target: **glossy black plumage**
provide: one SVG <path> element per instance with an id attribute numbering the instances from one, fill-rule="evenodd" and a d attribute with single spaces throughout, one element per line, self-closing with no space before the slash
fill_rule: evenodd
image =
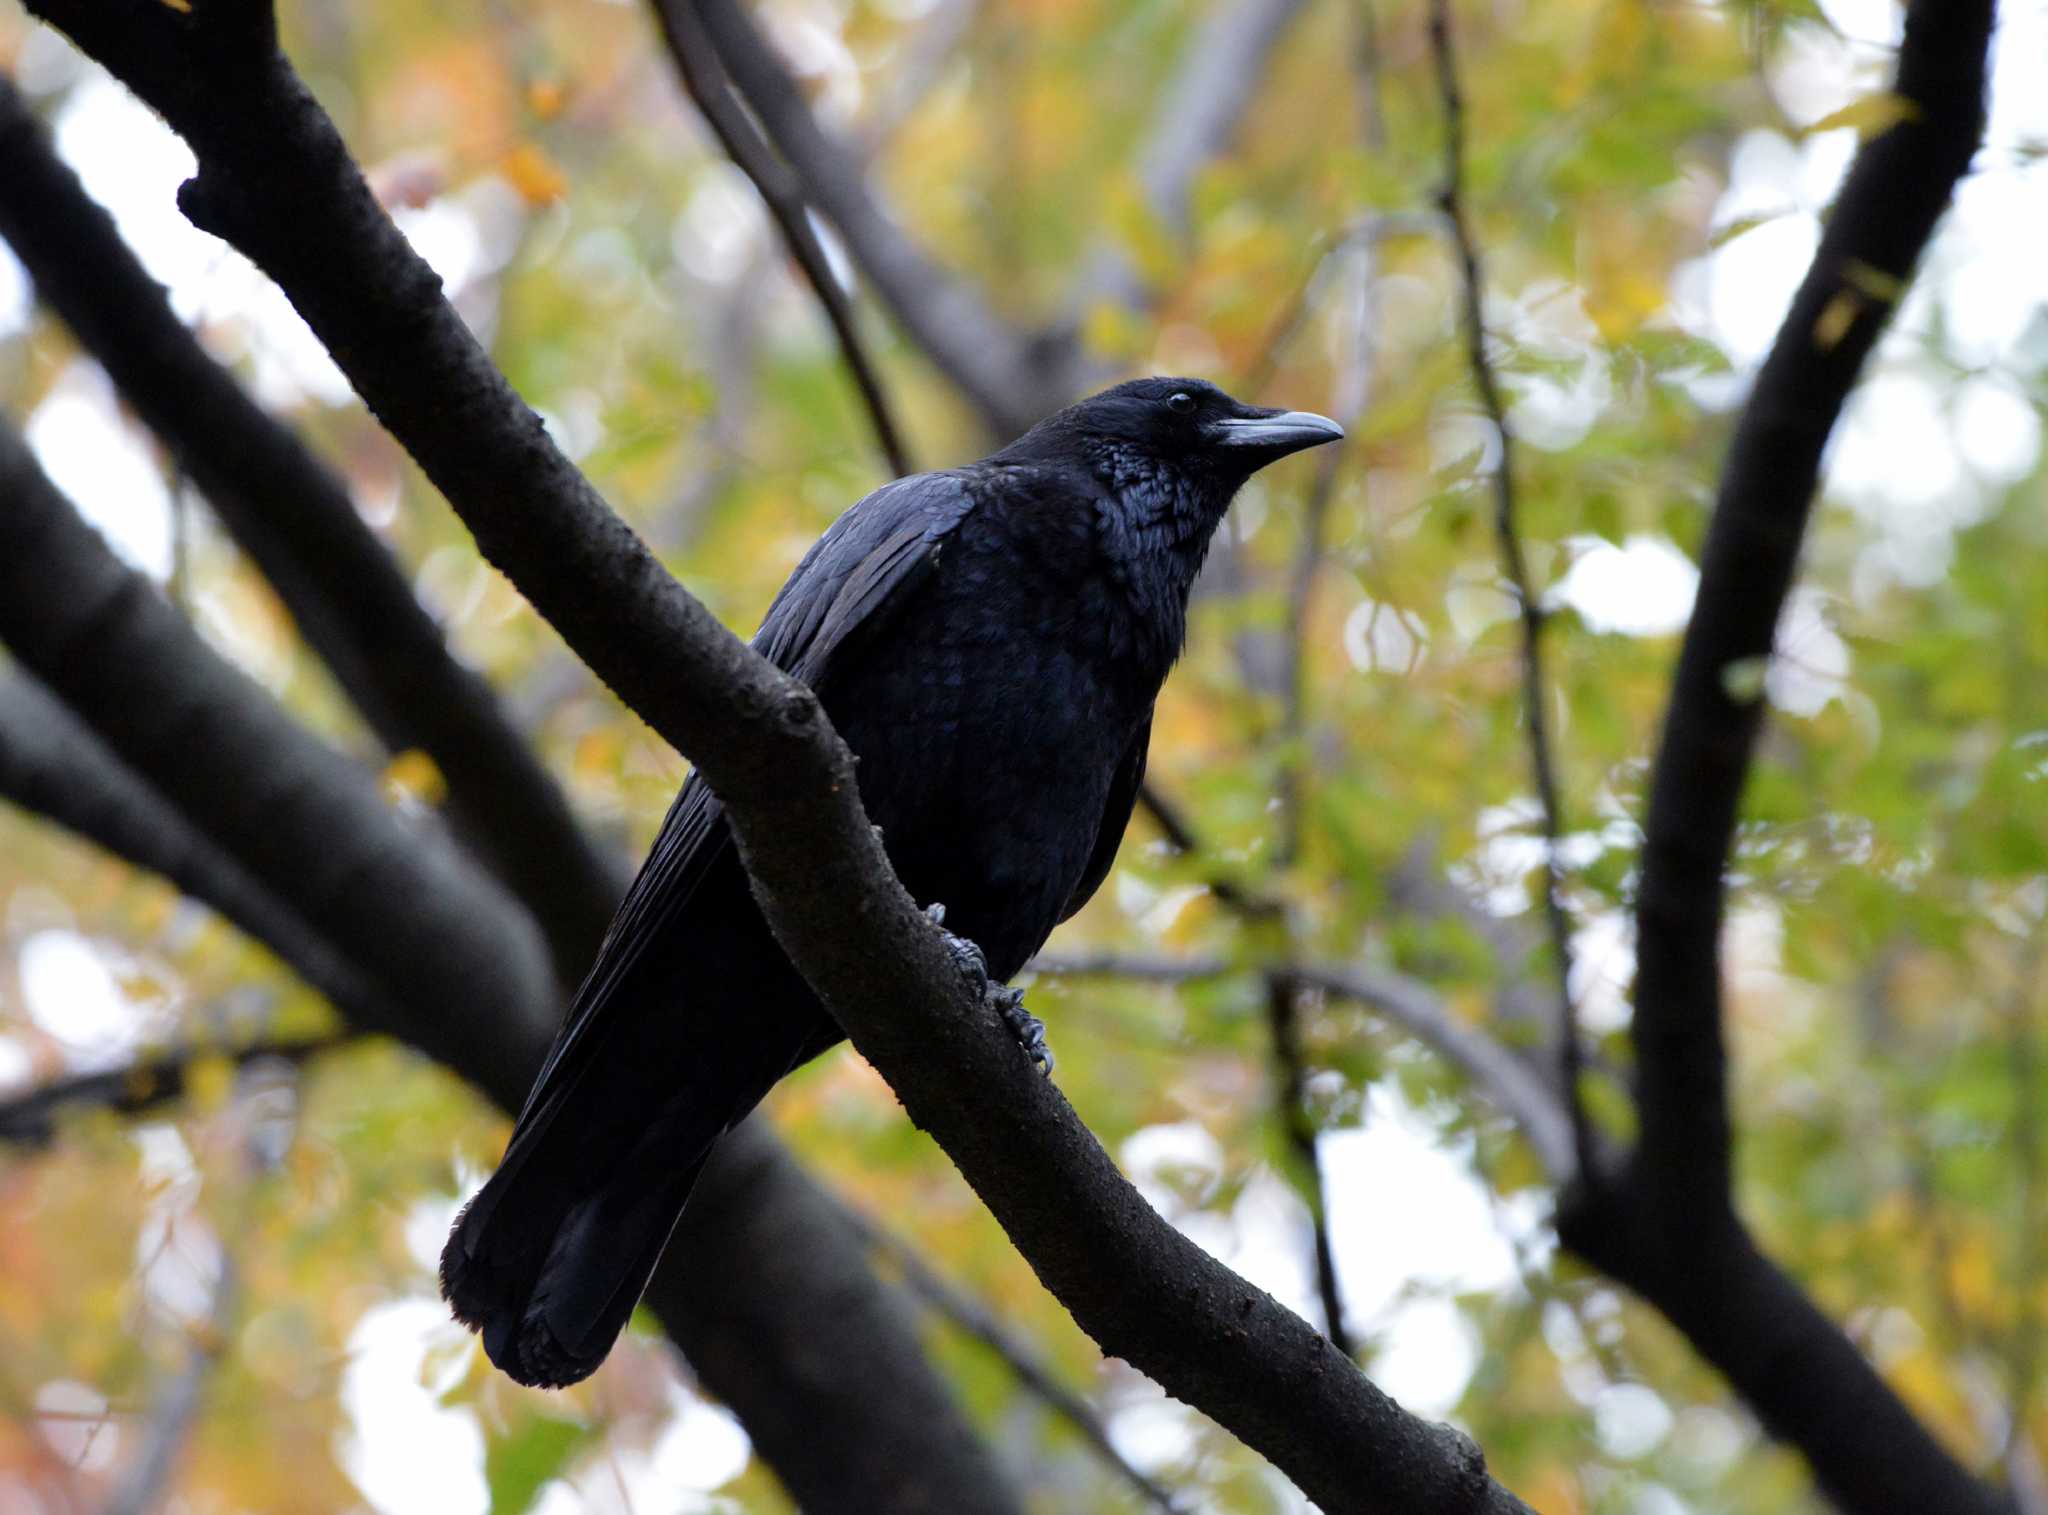
<path id="1" fill-rule="evenodd" d="M 860 762 L 861 796 L 907 889 L 921 902 L 945 904 L 947 928 L 981 947 L 993 978 L 1008 979 L 1107 876 L 1143 772 L 1154 698 L 1184 639 L 1186 599 L 1215 527 L 1243 479 L 1270 460 L 1340 435 L 1324 418 L 1248 408 L 1200 381 L 1150 378 L 1119 386 L 1048 419 L 1002 452 L 968 467 L 896 480 L 850 508 L 806 555 L 769 609 L 754 646 L 813 688 Z M 842 1035 L 776 946 L 754 905 L 715 798 L 694 775 L 684 786 L 605 940 L 521 1114 L 501 1166 L 459 1219 L 442 1257 L 442 1286 L 458 1317 L 480 1330 L 491 1359 L 520 1382 L 555 1386 L 582 1379 L 602 1361 L 637 1301 L 712 1144 L 786 1073 Z"/>

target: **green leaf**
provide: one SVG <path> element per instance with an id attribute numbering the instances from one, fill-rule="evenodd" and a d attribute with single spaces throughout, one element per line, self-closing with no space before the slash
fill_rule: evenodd
<path id="1" fill-rule="evenodd" d="M 536 1416 L 516 1435 L 492 1442 L 487 1450 L 485 1472 L 491 1499 L 488 1515 L 520 1515 L 531 1507 L 542 1487 L 562 1472 L 574 1456 L 595 1434 L 590 1426 L 561 1418 Z"/>

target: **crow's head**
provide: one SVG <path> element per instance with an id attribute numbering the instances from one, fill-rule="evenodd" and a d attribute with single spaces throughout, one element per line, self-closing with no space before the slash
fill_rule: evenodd
<path id="1" fill-rule="evenodd" d="M 1289 454 L 1342 438 L 1342 427 L 1321 415 L 1253 406 L 1240 402 L 1205 380 L 1151 376 L 1117 385 L 1051 416 L 1006 451 L 1005 456 L 1022 459 L 1083 462 L 1145 519 L 1177 518 L 1195 529 L 1212 525 L 1250 474 Z"/>

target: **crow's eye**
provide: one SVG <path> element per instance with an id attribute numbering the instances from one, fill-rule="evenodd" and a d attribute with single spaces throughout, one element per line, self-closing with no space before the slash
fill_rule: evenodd
<path id="1" fill-rule="evenodd" d="M 1195 398 L 1187 392 L 1176 392 L 1165 401 L 1169 409 L 1177 414 L 1184 415 L 1191 414 L 1196 408 Z"/>

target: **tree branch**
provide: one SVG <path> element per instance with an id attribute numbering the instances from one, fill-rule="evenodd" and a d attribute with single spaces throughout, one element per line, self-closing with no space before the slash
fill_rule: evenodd
<path id="1" fill-rule="evenodd" d="M 238 1293 L 236 1271 L 230 1254 L 222 1252 L 205 1320 L 194 1322 L 187 1332 L 189 1343 L 186 1361 L 159 1393 L 146 1421 L 138 1428 L 142 1434 L 142 1449 L 115 1480 L 101 1515 L 150 1515 L 165 1504 L 179 1461 L 202 1409 L 207 1383 L 223 1355 L 231 1349 Z"/>
<path id="2" fill-rule="evenodd" d="M 1264 980 L 1272 1058 L 1277 1079 L 1279 1112 L 1289 1146 L 1302 1175 L 1302 1185 L 1312 1224 L 1312 1253 L 1326 1336 L 1347 1359 L 1355 1355 L 1355 1347 L 1345 1323 L 1341 1287 L 1328 1226 L 1327 1196 L 1316 1128 L 1307 1103 L 1307 1071 L 1301 1048 L 1297 1001 L 1303 986 L 1282 972 L 1268 971 Z"/>
<path id="3" fill-rule="evenodd" d="M 97 1108 L 128 1116 L 142 1115 L 183 1097 L 193 1065 L 224 1057 L 238 1067 L 262 1060 L 280 1060 L 296 1065 L 351 1040 L 354 1034 L 346 1031 L 287 1040 L 266 1040 L 239 1046 L 188 1045 L 146 1055 L 123 1067 L 55 1080 L 0 1102 L 0 1142 L 41 1147 L 54 1140 L 59 1116 L 73 1107 Z"/>
<path id="4" fill-rule="evenodd" d="M 1379 1013 L 1450 1062 L 1522 1131 L 1553 1183 L 1561 1183 L 1575 1170 L 1570 1128 L 1560 1099 L 1521 1058 L 1485 1033 L 1460 1021 L 1429 986 L 1406 976 L 1364 968 L 1293 961 L 1262 970 L 1339 999 L 1349 1000 Z M 1032 961 L 1032 971 L 1066 977 L 1113 976 L 1160 984 L 1175 984 L 1224 977 L 1252 970 L 1223 958 L 1155 958 L 1106 954 L 1076 957 L 1046 954 Z"/>
<path id="5" fill-rule="evenodd" d="M 1144 1500 L 1168 1515 L 1180 1515 L 1182 1507 L 1169 1491 L 1127 1461 L 1115 1447 L 1101 1419 L 1084 1398 L 1063 1383 L 1050 1365 L 1010 1332 L 989 1308 L 945 1279 L 925 1262 L 916 1247 L 884 1229 L 858 1210 L 850 1209 L 846 1213 L 868 1248 L 884 1255 L 902 1274 L 910 1291 L 965 1333 L 986 1345 L 1024 1386 L 1076 1430 L 1088 1447 Z"/>
<path id="6" fill-rule="evenodd" d="M 1478 246 L 1468 224 L 1463 203 L 1464 110 L 1451 32 L 1450 0 L 1433 0 L 1430 30 L 1445 121 L 1445 175 L 1438 199 L 1453 238 L 1461 277 L 1463 325 L 1471 368 L 1484 411 L 1498 436 L 1499 452 L 1492 475 L 1496 534 L 1505 571 L 1514 588 L 1520 610 L 1523 700 L 1531 762 L 1540 807 L 1544 860 L 1543 906 L 1559 983 L 1559 1021 L 1556 1031 L 1560 1076 L 1580 1169 L 1590 1171 L 1594 1146 L 1580 1090 L 1582 1055 L 1571 995 L 1571 932 L 1563 900 L 1564 879 L 1560 848 L 1563 827 L 1556 764 L 1548 732 L 1547 685 L 1542 658 L 1543 609 L 1533 587 L 1518 532 L 1514 474 L 1514 437 L 1487 349 L 1483 315 L 1484 280 Z"/>
<path id="7" fill-rule="evenodd" d="M 107 750 L 75 716 L 28 675 L 17 670 L 0 681 L 0 796 L 159 874 L 277 953 L 313 988 L 369 1026 L 393 1026 L 404 1018 L 396 1005 L 300 914 L 265 889 L 234 859 L 192 825 L 144 780 Z"/>
<path id="8" fill-rule="evenodd" d="M 436 990 L 444 1012 L 414 1032 L 423 1048 L 442 1061 L 500 1055 L 490 1050 L 548 1030 L 552 977 L 537 940 L 508 896 L 424 825 L 408 824 L 382 799 L 373 776 L 302 731 L 247 679 L 214 654 L 147 580 L 122 564 L 50 484 L 17 434 L 0 426 L 0 550 L 0 641 L 90 723 L 124 763 L 150 774 L 156 788 L 262 886 L 286 899 L 355 963 L 410 957 Z M 488 945 L 449 931 L 449 918 L 466 914 L 500 923 L 500 935 Z M 280 815 L 293 832 L 325 837 L 325 849 L 311 857 L 279 834 Z"/>
<path id="9" fill-rule="evenodd" d="M 1070 341 L 1020 331 L 993 311 L 970 285 L 929 257 L 884 210 L 869 188 L 859 154 L 818 126 L 789 70 L 735 0 L 697 0 L 696 13 L 730 79 L 802 185 L 804 194 L 839 230 L 850 255 L 903 328 L 970 403 L 993 433 L 1011 437 L 1071 400 L 1079 384 L 1078 355 Z"/>
<path id="10" fill-rule="evenodd" d="M 696 0 L 656 0 L 656 14 L 683 83 L 728 156 L 754 185 L 832 326 L 846 364 L 861 395 L 888 466 L 894 475 L 903 476 L 915 471 L 875 367 L 860 338 L 854 312 L 809 221 L 801 185 L 757 129 L 736 96 L 698 17 Z"/>
<path id="11" fill-rule="evenodd" d="M 313 456 L 294 433 L 255 404 L 226 370 L 207 356 L 117 232 L 109 215 L 89 199 L 11 83 L 0 75 L 0 232 L 26 266 L 41 298 L 57 312 L 194 481 L 280 596 L 303 634 L 389 749 L 425 749 L 448 783 L 448 814 L 490 867 L 530 906 L 547 934 L 558 978 L 574 983 L 610 920 L 607 904 L 624 884 L 614 861 L 595 847 L 483 678 L 451 657 L 436 626 L 389 555 L 355 509 L 344 481 Z"/>
<path id="12" fill-rule="evenodd" d="M 936 1136 L 1051 1289 L 1099 1343 L 1234 1430 L 1331 1511 L 1509 1510 L 1523 1507 L 1490 1479 L 1468 1438 L 1403 1413 L 1294 1314 L 1201 1251 L 1148 1207 L 959 971 L 941 936 L 897 882 L 861 809 L 851 759 L 812 695 L 745 647 L 667 575 L 552 444 L 439 295 L 435 280 L 376 206 L 331 125 L 282 58 L 266 8 L 204 0 L 188 15 L 144 0 L 36 0 L 36 7 L 138 91 L 192 143 L 201 171 L 179 196 L 189 215 L 230 238 L 278 281 L 374 409 L 457 508 L 487 554 L 620 693 L 693 760 L 719 794 L 770 926 L 856 1044 L 887 1076 L 913 1118 Z"/>
<path id="13" fill-rule="evenodd" d="M 1633 1033 L 1639 1139 L 1624 1172 L 1568 1193 L 1558 1221 L 1566 1244 L 1655 1303 L 1723 1373 L 1774 1433 L 1801 1449 L 1831 1498 L 1854 1511 L 1994 1512 L 2012 1508 L 2004 1497 L 1970 1476 L 1932 1437 L 1834 1324 L 1756 1247 L 1734 1211 L 1719 947 L 1729 849 L 1763 714 L 1760 679 L 1791 584 L 1816 488 L 1822 451 L 1845 400 L 1981 138 L 1992 0 L 1912 0 L 1893 89 L 1905 106 L 1900 119 L 1862 145 L 1838 196 L 1818 250 L 1746 404 L 1725 464 L 1651 783 L 1637 915 L 1638 961 Z"/>

